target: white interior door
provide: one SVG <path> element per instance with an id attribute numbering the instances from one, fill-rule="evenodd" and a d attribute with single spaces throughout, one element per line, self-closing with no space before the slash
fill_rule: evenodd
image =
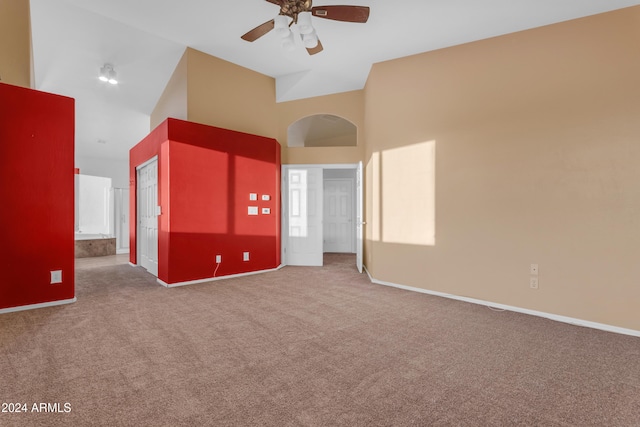
<path id="1" fill-rule="evenodd" d="M 150 273 L 157 276 L 158 272 L 158 221 L 157 217 L 158 213 L 158 178 L 157 157 L 152 160 L 137 168 L 137 234 L 136 238 L 137 244 L 138 263 Z"/>
<path id="2" fill-rule="evenodd" d="M 359 162 L 357 167 L 356 176 L 356 264 L 359 272 L 362 273 L 363 269 L 363 228 L 365 224 L 363 216 L 363 177 L 362 162 Z"/>
<path id="3" fill-rule="evenodd" d="M 353 189 L 354 183 L 352 179 L 324 179 L 324 214 L 323 223 L 324 245 L 324 252 L 345 253 L 354 253 L 354 237 L 353 196 Z"/>
<path id="4" fill-rule="evenodd" d="M 319 167 L 291 167 L 286 169 L 285 180 L 287 191 L 287 242 L 286 263 L 290 265 L 323 266 L 323 226 L 322 222 L 323 208 L 323 169 Z"/>

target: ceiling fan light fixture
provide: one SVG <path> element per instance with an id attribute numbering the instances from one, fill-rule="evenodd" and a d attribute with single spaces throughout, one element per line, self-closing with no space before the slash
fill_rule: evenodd
<path id="1" fill-rule="evenodd" d="M 300 12 L 297 16 L 297 27 L 300 33 L 304 35 L 305 34 L 311 34 L 314 30 L 311 20 L 312 14 L 311 12 Z"/>
<path id="2" fill-rule="evenodd" d="M 305 47 L 311 49 L 311 48 L 315 48 L 318 44 L 318 38 L 314 30 L 313 32 L 306 34 L 303 35 L 303 43 Z"/>
<path id="3" fill-rule="evenodd" d="M 283 38 L 281 44 L 282 48 L 287 51 L 291 51 L 295 50 L 295 40 L 292 32 L 289 32 L 289 35 Z"/>
<path id="4" fill-rule="evenodd" d="M 287 37 L 290 33 L 289 24 L 289 18 L 284 15 L 277 15 L 274 19 L 274 27 L 275 33 L 279 36 L 283 38 Z"/>

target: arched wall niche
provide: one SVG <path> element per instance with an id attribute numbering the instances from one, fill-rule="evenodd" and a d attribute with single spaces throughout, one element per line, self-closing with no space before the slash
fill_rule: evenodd
<path id="1" fill-rule="evenodd" d="M 342 117 L 331 114 L 316 114 L 299 119 L 290 125 L 287 131 L 287 143 L 288 147 L 340 147 L 357 146 L 357 126 L 350 121 Z"/>

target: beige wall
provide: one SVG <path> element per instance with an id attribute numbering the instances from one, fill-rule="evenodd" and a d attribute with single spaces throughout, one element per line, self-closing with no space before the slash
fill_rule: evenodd
<path id="1" fill-rule="evenodd" d="M 193 49 L 188 48 L 186 53 L 188 57 L 187 70 L 188 75 L 187 88 L 188 120 L 195 122 L 272 138 L 277 138 L 277 123 L 275 113 L 275 80 L 269 77 Z"/>
<path id="2" fill-rule="evenodd" d="M 176 67 L 164 91 L 154 109 L 150 118 L 150 129 L 154 129 L 168 117 L 184 120 L 188 120 L 187 107 L 188 100 L 187 94 L 188 70 L 187 52 L 186 50 Z"/>
<path id="3" fill-rule="evenodd" d="M 31 87 L 31 48 L 29 0 L 0 0 L 0 78 L 2 82 L 25 87 Z"/>
<path id="4" fill-rule="evenodd" d="M 287 102 L 277 103 L 276 108 L 278 127 L 278 133 L 276 137 L 282 146 L 282 164 L 319 164 L 356 163 L 363 160 L 364 152 L 364 92 L 360 90 L 343 93 Z M 357 139 L 357 147 L 287 147 L 287 131 L 289 126 L 298 120 L 316 114 L 331 114 L 342 117 L 352 122 L 358 128 Z"/>
<path id="5" fill-rule="evenodd" d="M 365 262 L 375 279 L 618 326 L 640 331 L 638 304 L 640 297 L 640 165 L 640 65 L 640 7 L 636 7 L 374 65 L 365 89 L 367 251 Z M 529 263 L 539 263 L 539 290 L 529 288 Z M 416 182 L 405 171 L 411 165 Z M 419 236 L 411 236 L 410 229 L 419 230 Z M 416 164 L 416 157 L 423 160 L 424 168 Z M 435 165 L 429 162 L 435 148 Z M 402 196 L 405 204 L 396 206 Z"/>

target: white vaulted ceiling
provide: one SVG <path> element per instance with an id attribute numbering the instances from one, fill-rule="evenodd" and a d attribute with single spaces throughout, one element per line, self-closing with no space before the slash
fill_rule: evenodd
<path id="1" fill-rule="evenodd" d="M 282 51 L 278 36 L 272 32 L 252 43 L 240 39 L 241 34 L 272 18 L 280 11 L 277 5 L 261 0 L 31 0 L 31 9 L 36 89 L 74 97 L 76 101 L 76 150 L 78 156 L 85 156 L 126 159 L 129 149 L 149 132 L 149 116 L 186 47 L 193 48 L 276 79 L 276 95 L 279 102 L 359 89 L 363 88 L 372 64 L 379 62 L 639 4 L 640 0 L 440 0 L 315 0 L 314 6 L 334 4 L 369 6 L 372 10 L 366 24 L 338 22 L 314 17 L 313 22 L 324 48 L 323 52 L 310 57 L 302 46 L 292 52 Z M 97 79 L 99 68 L 106 62 L 114 64 L 120 83 L 116 86 L 105 85 Z"/>

